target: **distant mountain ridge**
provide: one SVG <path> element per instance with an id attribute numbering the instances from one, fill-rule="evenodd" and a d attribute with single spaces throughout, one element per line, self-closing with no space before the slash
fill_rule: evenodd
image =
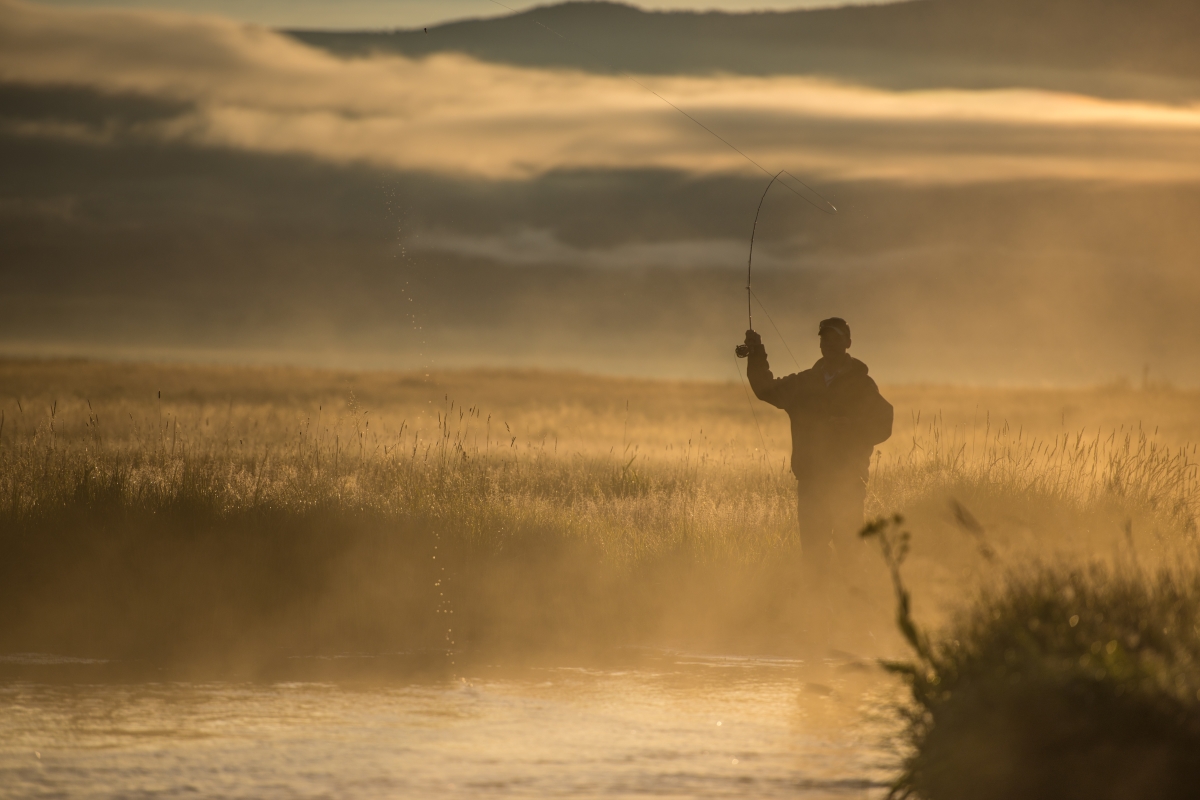
<path id="1" fill-rule="evenodd" d="M 614 2 L 566 2 L 499 18 L 450 22 L 425 31 L 361 32 L 288 31 L 294 38 L 346 57 L 387 51 L 417 57 L 440 52 L 462 52 L 486 61 L 526 66 L 653 74 L 812 74 L 899 89 L 941 86 L 988 88 L 1000 86 L 1038 86 L 1110 96 L 1143 96 L 1177 100 L 1195 96 L 1200 75 L 1200 3 L 1195 0 L 911 0 L 889 4 L 775 12 L 649 12 Z"/>

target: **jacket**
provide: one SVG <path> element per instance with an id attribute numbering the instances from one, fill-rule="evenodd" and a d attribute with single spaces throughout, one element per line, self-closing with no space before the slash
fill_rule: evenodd
<path id="1" fill-rule="evenodd" d="M 893 407 L 881 395 L 865 364 L 850 356 L 839 372 L 827 383 L 825 376 L 826 359 L 819 359 L 811 369 L 779 378 L 772 375 L 764 346 L 753 347 L 748 357 L 747 378 L 757 398 L 787 412 L 791 422 L 792 445 L 791 468 L 797 479 L 804 482 L 845 479 L 867 480 L 874 446 L 887 440 L 892 433 Z"/>

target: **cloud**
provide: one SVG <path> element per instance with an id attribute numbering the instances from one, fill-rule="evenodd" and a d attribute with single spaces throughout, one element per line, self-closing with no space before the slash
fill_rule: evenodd
<path id="1" fill-rule="evenodd" d="M 693 268 L 743 268 L 747 257 L 747 243 L 727 239 L 624 243 L 610 248 L 579 248 L 563 242 L 550 231 L 525 229 L 505 235 L 478 236 L 433 232 L 409 240 L 406 245 L 416 251 L 438 252 L 520 266 L 561 265 L 584 268 L 617 269 L 645 267 Z M 763 248 L 757 254 L 756 264 L 774 267 L 785 265 L 785 260 Z"/>
<path id="2" fill-rule="evenodd" d="M 433 231 L 406 239 L 405 248 L 418 252 L 442 253 L 516 266 L 567 266 L 576 268 L 616 270 L 648 268 L 745 270 L 748 253 L 748 241 L 725 238 L 668 240 L 655 242 L 629 242 L 610 247 L 581 248 L 564 242 L 551 231 L 527 228 L 499 235 L 481 236 Z M 756 243 L 753 266 L 758 270 L 784 270 L 800 268 L 823 270 L 884 268 L 943 253 L 945 248 L 902 249 L 856 256 L 841 253 L 834 256 L 812 253 L 800 239 Z"/>
<path id="3" fill-rule="evenodd" d="M 9 135 L 59 137 L 102 143 L 123 137 L 278 154 L 295 154 L 330 161 L 489 179 L 529 178 L 559 168 L 664 168 L 699 174 L 758 171 L 747 161 L 627 78 L 487 64 L 453 54 L 416 60 L 384 55 L 344 61 L 267 30 L 218 18 L 145 11 L 66 10 L 0 0 L 0 80 L 30 84 L 83 86 L 106 92 L 138 93 L 183 103 L 179 115 L 119 127 L 22 121 L 6 123 Z M 1029 178 L 1131 181 L 1200 181 L 1200 107 L 1172 107 L 1028 90 L 891 92 L 798 77 L 639 77 L 772 170 L 782 168 L 825 179 L 868 179 L 931 183 L 954 183 Z"/>

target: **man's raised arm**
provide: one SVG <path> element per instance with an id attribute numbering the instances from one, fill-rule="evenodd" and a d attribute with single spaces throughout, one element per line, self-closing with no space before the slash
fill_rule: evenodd
<path id="1" fill-rule="evenodd" d="M 775 379 L 770 368 L 765 348 L 759 334 L 752 330 L 746 331 L 745 344 L 748 351 L 747 360 L 747 378 L 754 393 L 758 398 L 779 408 L 785 408 L 790 400 L 792 376 Z"/>

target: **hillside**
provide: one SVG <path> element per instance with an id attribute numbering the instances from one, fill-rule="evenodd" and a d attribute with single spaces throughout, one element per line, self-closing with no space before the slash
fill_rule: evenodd
<path id="1" fill-rule="evenodd" d="M 347 57 L 385 51 L 420 57 L 439 52 L 462 52 L 487 61 L 539 67 L 567 67 L 599 72 L 628 71 L 646 74 L 726 73 L 747 74 L 813 74 L 892 88 L 1032 86 L 1102 95 L 1180 99 L 1195 96 L 1200 74 L 1200 5 L 1182 0 L 1048 0 L 913 0 L 896 4 L 782 12 L 743 13 L 647 12 L 620 3 L 571 1 L 501 18 L 453 22 L 424 31 L 347 32 L 291 31 L 291 36 Z"/>

